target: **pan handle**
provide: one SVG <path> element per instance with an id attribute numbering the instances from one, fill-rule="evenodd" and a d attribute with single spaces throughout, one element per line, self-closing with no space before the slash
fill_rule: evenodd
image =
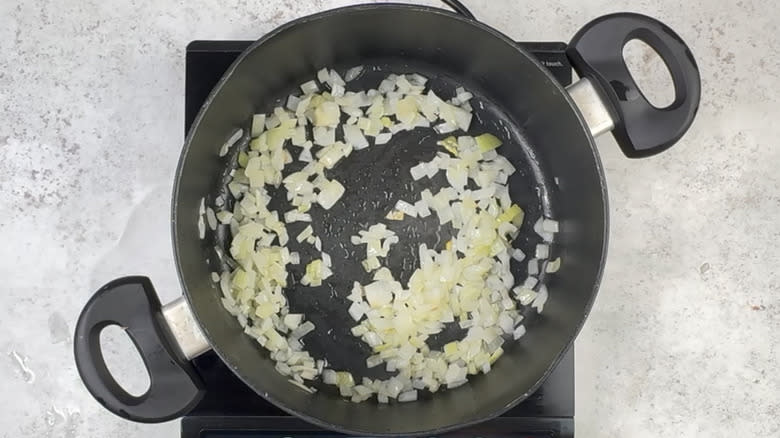
<path id="1" fill-rule="evenodd" d="M 141 276 L 131 276 L 117 279 L 100 288 L 86 304 L 77 322 L 74 343 L 75 360 L 80 375 L 90 393 L 108 410 L 122 417 L 133 421 L 150 423 L 166 421 L 181 416 L 193 408 L 203 396 L 202 383 L 192 367 L 178 347 L 165 322 L 158 297 L 149 279 Z M 146 393 L 137 397 L 129 394 L 117 383 L 106 366 L 100 344 L 100 332 L 109 325 L 117 325 L 125 329 L 141 355 L 150 377 L 150 386 Z"/>
<path id="2" fill-rule="evenodd" d="M 443 0 L 441 1 L 451 8 L 457 13 L 467 18 L 471 19 L 475 19 L 475 17 L 469 9 L 458 0 Z"/>
<path id="3" fill-rule="evenodd" d="M 656 19 L 635 13 L 617 13 L 598 18 L 585 25 L 571 40 L 567 53 L 573 67 L 581 77 L 589 79 L 598 94 L 602 97 L 614 125 L 613 134 L 625 155 L 631 158 L 647 157 L 668 149 L 682 137 L 691 125 L 699 107 L 701 86 L 700 74 L 695 60 L 688 46 L 674 31 Z M 644 96 L 629 72 L 623 56 L 624 45 L 634 39 L 641 40 L 655 50 L 663 60 L 671 74 L 674 85 L 675 100 L 666 108 L 656 108 Z"/>

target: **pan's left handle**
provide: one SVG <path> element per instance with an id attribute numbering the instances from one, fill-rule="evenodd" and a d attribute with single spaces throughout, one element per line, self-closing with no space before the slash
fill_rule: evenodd
<path id="1" fill-rule="evenodd" d="M 167 421 L 181 416 L 191 410 L 200 400 L 203 394 L 202 382 L 178 345 L 166 322 L 159 299 L 149 279 L 141 276 L 118 278 L 98 290 L 85 306 L 78 320 L 74 340 L 74 349 L 76 364 L 80 375 L 88 390 L 105 408 L 122 417 L 133 421 L 150 423 Z M 100 332 L 111 324 L 124 328 L 141 355 L 150 377 L 150 387 L 145 394 L 138 396 L 129 395 L 116 381 L 107 368 L 101 349 Z"/>

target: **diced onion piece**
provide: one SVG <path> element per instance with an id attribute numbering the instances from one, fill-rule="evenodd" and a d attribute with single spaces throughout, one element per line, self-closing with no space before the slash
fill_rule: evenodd
<path id="1" fill-rule="evenodd" d="M 331 102 L 323 102 L 315 108 L 314 113 L 313 122 L 315 126 L 323 126 L 334 127 L 340 123 L 340 110 L 338 104 Z"/>
<path id="2" fill-rule="evenodd" d="M 426 200 L 422 199 L 416 202 L 415 201 L 414 207 L 419 217 L 424 218 L 430 216 L 431 212 L 428 204 Z"/>
<path id="3" fill-rule="evenodd" d="M 301 243 L 302 242 L 307 239 L 311 236 L 313 235 L 313 229 L 311 225 L 308 225 L 302 232 L 298 234 L 296 238 L 297 242 Z"/>
<path id="4" fill-rule="evenodd" d="M 289 314 L 284 317 L 284 324 L 291 330 L 295 329 L 300 325 L 303 320 L 303 314 Z"/>
<path id="5" fill-rule="evenodd" d="M 377 257 L 372 256 L 363 261 L 362 264 L 364 268 L 367 272 L 370 272 L 377 269 L 381 266 Z"/>
<path id="6" fill-rule="evenodd" d="M 552 219 L 550 219 L 544 218 L 542 224 L 542 230 L 546 232 L 555 233 L 559 232 L 559 226 L 558 222 Z"/>
<path id="7" fill-rule="evenodd" d="M 399 393 L 398 400 L 400 402 L 407 402 L 416 401 L 418 397 L 417 392 L 416 390 L 410 390 L 412 391 L 407 391 L 400 394 Z"/>
<path id="8" fill-rule="evenodd" d="M 339 84 L 333 84 L 331 92 L 332 96 L 336 97 L 340 97 L 344 95 L 345 93 L 345 88 L 343 85 Z"/>
<path id="9" fill-rule="evenodd" d="M 301 222 L 311 222 L 312 220 L 311 216 L 307 213 L 303 213 L 297 210 L 292 210 L 284 213 L 284 219 L 286 223 Z"/>
<path id="10" fill-rule="evenodd" d="M 203 216 L 202 215 L 198 217 L 198 222 L 197 222 L 199 237 L 199 238 L 204 240 L 206 227 Z"/>
<path id="11" fill-rule="evenodd" d="M 383 359 L 378 355 L 375 355 L 368 357 L 366 361 L 366 367 L 369 368 L 373 368 L 379 365 L 383 362 Z"/>
<path id="12" fill-rule="evenodd" d="M 386 219 L 390 220 L 399 221 L 403 220 L 405 215 L 402 211 L 394 209 L 389 212 L 388 213 L 385 217 Z"/>
<path id="13" fill-rule="evenodd" d="M 453 136 L 450 136 L 437 142 L 437 145 L 440 145 L 454 156 L 457 157 L 458 155 L 458 143 L 457 138 Z"/>
<path id="14" fill-rule="evenodd" d="M 217 226 L 217 219 L 213 209 L 211 207 L 207 207 L 206 210 L 206 217 L 209 228 L 213 231 L 216 230 Z"/>
<path id="15" fill-rule="evenodd" d="M 319 88 L 317 84 L 314 80 L 310 80 L 300 85 L 301 91 L 306 95 L 317 93 L 319 90 Z"/>
<path id="16" fill-rule="evenodd" d="M 388 143 L 392 137 L 392 133 L 386 132 L 388 133 L 382 133 L 378 134 L 375 138 L 375 144 L 378 145 L 382 145 Z"/>
<path id="17" fill-rule="evenodd" d="M 328 210 L 334 206 L 338 200 L 342 197 L 345 192 L 344 186 L 338 181 L 334 179 L 326 182 L 323 186 L 317 198 L 318 203 L 325 209 Z"/>
<path id="18" fill-rule="evenodd" d="M 516 340 L 520 339 L 526 333 L 526 329 L 524 325 L 521 324 L 516 327 L 513 332 L 513 339 Z"/>
<path id="19" fill-rule="evenodd" d="M 403 200 L 398 200 L 395 205 L 395 209 L 403 213 L 412 217 L 417 217 L 417 210 L 415 206 Z"/>
<path id="20" fill-rule="evenodd" d="M 352 125 L 343 125 L 344 140 L 345 142 L 351 144 L 355 150 L 363 149 L 369 146 L 369 144 L 359 127 Z"/>
<path id="21" fill-rule="evenodd" d="M 554 234 L 543 229 L 544 218 L 540 217 L 535 223 L 533 228 L 536 233 L 546 241 L 549 242 L 553 241 Z"/>
<path id="22" fill-rule="evenodd" d="M 502 145 L 502 141 L 495 136 L 489 133 L 486 133 L 475 137 L 476 143 L 480 151 L 485 152 L 493 150 L 497 148 Z"/>
<path id="23" fill-rule="evenodd" d="M 528 262 L 528 268 L 527 270 L 529 275 L 534 276 L 532 275 L 537 275 L 540 273 L 539 268 L 539 264 L 537 259 L 530 259 Z"/>
<path id="24" fill-rule="evenodd" d="M 322 68 L 324 69 L 319 70 L 317 74 L 317 79 L 322 83 L 329 83 L 330 81 L 330 77 L 329 70 L 326 68 Z"/>
<path id="25" fill-rule="evenodd" d="M 548 273 L 557 273 L 560 268 L 561 262 L 561 258 L 557 257 L 546 265 L 545 271 Z"/>
<path id="26" fill-rule="evenodd" d="M 525 306 L 533 302 L 537 295 L 537 293 L 530 289 L 522 288 L 516 288 L 512 291 L 514 291 L 517 298 L 520 304 Z"/>
<path id="27" fill-rule="evenodd" d="M 411 175 L 414 180 L 416 181 L 420 179 L 427 174 L 427 163 L 420 163 L 420 164 L 413 166 L 410 170 Z"/>
<path id="28" fill-rule="evenodd" d="M 448 125 L 455 126 L 465 132 L 468 131 L 472 117 L 471 113 L 456 106 L 445 103 L 441 103 L 439 108 L 440 112 L 440 116 Z"/>
<path id="29" fill-rule="evenodd" d="M 352 68 L 350 68 L 345 74 L 344 79 L 347 83 L 355 79 L 361 74 L 363 70 L 363 66 L 356 66 Z"/>
<path id="30" fill-rule="evenodd" d="M 256 138 L 263 132 L 265 128 L 266 116 L 265 114 L 255 114 L 252 119 L 251 128 L 250 134 L 252 138 Z"/>
<path id="31" fill-rule="evenodd" d="M 229 139 L 224 143 L 220 149 L 219 154 L 220 158 L 221 157 L 225 156 L 230 148 L 236 144 L 242 137 L 244 132 L 243 129 L 239 129 L 233 133 Z"/>
<path id="32" fill-rule="evenodd" d="M 336 141 L 335 130 L 324 126 L 315 126 L 313 130 L 313 134 L 314 144 L 322 146 L 328 146 L 334 144 Z"/>
<path id="33" fill-rule="evenodd" d="M 544 306 L 547 301 L 548 297 L 548 292 L 547 288 L 543 285 L 541 285 L 532 305 L 540 313 L 542 313 Z"/>
<path id="34" fill-rule="evenodd" d="M 345 82 L 341 77 L 336 70 L 332 69 L 331 71 L 330 69 L 330 74 L 329 81 L 332 86 L 344 86 Z"/>
<path id="35" fill-rule="evenodd" d="M 549 245 L 543 244 L 537 244 L 536 246 L 535 257 L 539 259 L 545 259 L 549 257 L 550 251 Z"/>
<path id="36" fill-rule="evenodd" d="M 364 291 L 369 305 L 374 308 L 378 308 L 388 304 L 392 301 L 393 297 L 392 286 L 392 282 L 384 281 L 375 281 L 365 286 Z"/>
<path id="37" fill-rule="evenodd" d="M 365 309 L 363 302 L 354 302 L 349 306 L 348 312 L 352 318 L 356 321 L 360 321 L 360 320 L 364 315 L 367 309 Z"/>
<path id="38" fill-rule="evenodd" d="M 327 369 L 322 372 L 322 379 L 325 384 L 332 385 L 338 385 L 339 379 L 338 373 L 333 370 Z"/>

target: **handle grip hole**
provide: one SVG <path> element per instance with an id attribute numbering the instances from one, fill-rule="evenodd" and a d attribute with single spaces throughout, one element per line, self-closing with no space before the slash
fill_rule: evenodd
<path id="1" fill-rule="evenodd" d="M 624 45 L 622 54 L 629 72 L 640 91 L 651 105 L 659 109 L 668 108 L 675 100 L 675 86 L 670 72 L 662 57 L 651 46 L 639 39 L 631 39 Z M 627 101 L 635 100 L 638 96 L 630 94 L 638 92 L 634 90 L 620 89 L 613 84 L 614 89 L 622 100 L 621 91 Z"/>
<path id="2" fill-rule="evenodd" d="M 141 397 L 149 391 L 151 384 L 149 373 L 138 350 L 132 340 L 124 329 L 117 325 L 109 325 L 100 331 L 100 347 L 107 368 L 116 383 L 130 395 L 134 397 Z"/>

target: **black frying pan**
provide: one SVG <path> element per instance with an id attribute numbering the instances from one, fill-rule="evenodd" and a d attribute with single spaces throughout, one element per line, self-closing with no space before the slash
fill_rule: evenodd
<path id="1" fill-rule="evenodd" d="M 373 435 L 412 435 L 435 434 L 495 417 L 533 393 L 571 344 L 592 306 L 604 265 L 608 228 L 606 187 L 593 136 L 611 130 L 627 157 L 642 157 L 657 153 L 677 142 L 692 123 L 701 96 L 698 69 L 688 48 L 675 33 L 657 20 L 634 14 L 614 14 L 590 22 L 572 39 L 568 53 L 574 67 L 586 79 L 564 90 L 542 65 L 503 34 L 475 20 L 458 4 L 459 14 L 426 7 L 384 4 L 343 8 L 305 17 L 278 28 L 249 47 L 229 69 L 200 111 L 182 151 L 173 197 L 173 227 L 175 258 L 187 302 L 163 310 L 149 281 L 142 277 L 121 278 L 101 288 L 86 305 L 76 327 L 75 352 L 79 372 L 90 392 L 109 410 L 128 419 L 147 422 L 167 420 L 185 414 L 201 398 L 201 382 L 186 359 L 199 351 L 185 340 L 198 330 L 170 315 L 191 312 L 209 345 L 250 388 L 281 408 L 321 426 L 343 432 Z M 524 207 L 531 222 L 542 213 L 561 221 L 553 252 L 565 261 L 557 274 L 541 278 L 551 292 L 543 314 L 526 311 L 528 334 L 509 347 L 488 375 L 476 376 L 461 388 L 422 396 L 418 402 L 386 405 L 369 402 L 354 404 L 325 389 L 312 396 L 288 383 L 275 369 L 267 353 L 243 333 L 236 319 L 223 309 L 208 273 L 219 270 L 213 248 L 230 238 L 221 230 L 200 241 L 196 224 L 199 201 L 205 195 L 209 204 L 224 190 L 224 176 L 236 157 L 218 158 L 219 146 L 239 127 L 247 127 L 252 113 L 269 111 L 325 65 L 342 71 L 357 64 L 373 68 L 349 86 L 360 89 L 374 88 L 387 73 L 420 73 L 430 78 L 434 90 L 451 90 L 460 84 L 475 93 L 473 132 L 493 132 L 506 141 L 500 151 L 519 169 L 510 181 L 513 200 Z M 353 280 L 367 280 L 354 249 L 345 252 L 336 248 L 364 225 L 379 222 L 398 199 L 410 199 L 430 181 L 412 182 L 408 168 L 433 155 L 436 139 L 427 129 L 395 135 L 389 147 L 359 150 L 330 174 L 348 187 L 345 197 L 331 211 L 315 211 L 314 228 L 334 261 L 335 273 L 321 288 L 287 291 L 292 311 L 305 313 L 318 329 L 303 339 L 314 357 L 325 357 L 334 368 L 350 370 L 357 376 L 379 377 L 376 371 L 364 369 L 368 348 L 348 333 L 354 322 L 347 314 L 345 299 Z M 104 364 L 99 343 L 99 332 L 110 323 L 125 327 L 142 355 L 151 378 L 150 391 L 139 397 L 130 396 L 116 383 Z M 653 47 L 665 61 L 675 84 L 676 101 L 662 110 L 649 104 L 628 72 L 621 53 L 626 42 L 638 38 Z M 435 221 L 417 220 L 390 224 L 401 238 L 387 262 L 406 281 L 416 262 L 411 256 L 421 241 L 431 245 L 449 236 Z M 526 223 L 516 244 L 528 254 L 539 239 Z M 525 277 L 526 265 L 519 263 L 512 267 L 519 282 Z M 440 336 L 439 343 L 459 334 L 451 331 Z M 302 272 L 291 270 L 292 277 L 300 279 Z"/>

